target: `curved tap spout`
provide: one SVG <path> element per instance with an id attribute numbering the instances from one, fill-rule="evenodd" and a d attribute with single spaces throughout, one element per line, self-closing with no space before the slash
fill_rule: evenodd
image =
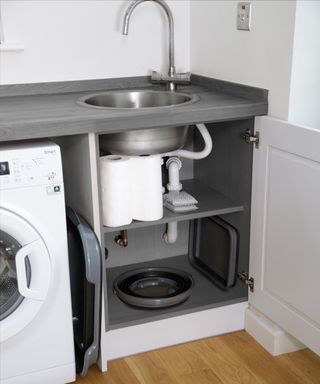
<path id="1" fill-rule="evenodd" d="M 169 70 L 168 72 L 169 76 L 174 76 L 175 72 L 174 61 L 174 25 L 173 16 L 171 11 L 169 7 L 164 0 L 134 0 L 129 6 L 126 11 L 123 22 L 123 29 L 122 33 L 125 35 L 128 35 L 130 18 L 133 11 L 138 5 L 146 1 L 152 1 L 160 5 L 164 10 L 167 16 L 169 25 Z"/>

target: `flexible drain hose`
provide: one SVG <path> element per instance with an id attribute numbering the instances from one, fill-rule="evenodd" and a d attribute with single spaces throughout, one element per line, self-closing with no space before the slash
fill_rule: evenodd
<path id="1" fill-rule="evenodd" d="M 166 153 L 162 155 L 163 157 L 170 156 L 175 156 L 190 159 L 199 160 L 197 159 L 202 159 L 208 156 L 212 150 L 212 146 L 213 146 L 211 137 L 209 132 L 204 124 L 200 123 L 201 124 L 196 124 L 196 126 L 200 133 L 202 137 L 204 142 L 204 146 L 203 150 L 198 152 L 194 152 L 182 149 Z"/>

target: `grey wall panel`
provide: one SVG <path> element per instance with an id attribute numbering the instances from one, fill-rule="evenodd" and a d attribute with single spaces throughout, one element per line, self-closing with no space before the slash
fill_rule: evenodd
<path id="1" fill-rule="evenodd" d="M 137 229 L 128 230 L 129 244 L 125 248 L 118 245 L 114 242 L 114 238 L 118 233 L 109 233 L 105 234 L 105 245 L 108 250 L 108 258 L 106 262 L 106 267 L 109 268 L 155 260 L 186 254 L 188 249 L 189 221 L 179 222 L 178 227 L 179 233 L 177 242 L 174 244 L 166 244 L 162 237 L 166 229 L 166 225 L 160 225 Z"/>
<path id="2" fill-rule="evenodd" d="M 248 270 L 249 260 L 250 220 L 251 194 L 252 163 L 253 145 L 245 142 L 240 135 L 248 129 L 253 130 L 254 124 L 253 118 L 244 120 L 210 124 L 209 129 L 213 139 L 213 150 L 208 158 L 195 162 L 194 166 L 195 178 L 200 180 L 204 183 L 222 193 L 235 202 L 244 206 L 244 211 L 242 212 L 223 215 L 222 217 L 231 224 L 236 227 L 239 232 L 239 256 L 238 271 Z M 195 148 L 199 147 L 200 143 L 200 139 L 196 131 L 195 133 Z"/>
<path id="3" fill-rule="evenodd" d="M 194 164 L 193 160 L 180 158 L 180 159 L 182 163 L 182 167 L 180 171 L 180 180 L 193 179 L 194 174 L 193 169 L 193 164 Z M 184 148 L 189 149 L 187 150 L 193 151 L 193 133 L 194 127 L 190 126 L 188 131 L 188 135 L 186 144 Z"/>

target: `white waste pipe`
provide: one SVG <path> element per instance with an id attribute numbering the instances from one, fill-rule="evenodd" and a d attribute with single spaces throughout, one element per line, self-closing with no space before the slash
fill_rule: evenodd
<path id="1" fill-rule="evenodd" d="M 166 166 L 168 170 L 169 180 L 167 187 L 168 191 L 179 191 L 182 189 L 182 185 L 180 182 L 179 171 L 182 166 L 180 159 L 176 157 L 171 157 L 166 161 Z M 171 222 L 167 224 L 166 231 L 163 236 L 164 240 L 167 244 L 172 244 L 176 242 L 178 237 L 178 222 Z"/>
<path id="2" fill-rule="evenodd" d="M 182 149 L 163 154 L 162 156 L 164 157 L 169 156 L 175 156 L 184 158 L 197 160 L 198 159 L 202 159 L 208 156 L 212 150 L 212 146 L 213 146 L 211 137 L 205 125 L 201 123 L 202 124 L 195 124 L 198 129 L 204 141 L 204 146 L 203 150 L 198 152 L 194 152 Z"/>
<path id="3" fill-rule="evenodd" d="M 172 157 L 167 160 L 166 165 L 166 166 L 168 170 L 169 182 L 167 186 L 168 191 L 180 191 L 182 188 L 182 184 L 180 183 L 179 172 L 182 166 L 182 164 L 179 158 L 177 157 Z"/>
<path id="4" fill-rule="evenodd" d="M 178 157 L 196 160 L 205 158 L 211 153 L 213 145 L 211 137 L 205 125 L 201 123 L 202 124 L 195 124 L 200 133 L 203 139 L 204 143 L 204 148 L 198 152 L 194 152 L 182 149 L 163 154 L 162 157 L 171 156 L 168 160 L 166 164 L 169 174 L 169 182 L 167 186 L 169 191 L 180 191 L 182 188 L 179 178 L 179 171 L 182 165 Z M 171 222 L 167 224 L 167 228 L 165 233 L 163 237 L 167 244 L 172 244 L 176 242 L 178 237 L 178 222 Z"/>
<path id="5" fill-rule="evenodd" d="M 176 242 L 178 237 L 178 222 L 171 222 L 167 223 L 167 229 L 163 236 L 164 239 L 167 244 L 172 244 Z"/>

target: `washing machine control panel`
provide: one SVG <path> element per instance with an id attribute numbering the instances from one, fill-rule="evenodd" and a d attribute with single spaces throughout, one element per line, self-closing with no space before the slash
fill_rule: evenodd
<path id="1" fill-rule="evenodd" d="M 38 185 L 59 186 L 63 181 L 60 147 L 52 143 L 42 144 L 38 143 L 32 145 L 23 143 L 15 146 L 5 146 L 4 148 L 0 148 L 0 188 L 5 189 Z"/>

